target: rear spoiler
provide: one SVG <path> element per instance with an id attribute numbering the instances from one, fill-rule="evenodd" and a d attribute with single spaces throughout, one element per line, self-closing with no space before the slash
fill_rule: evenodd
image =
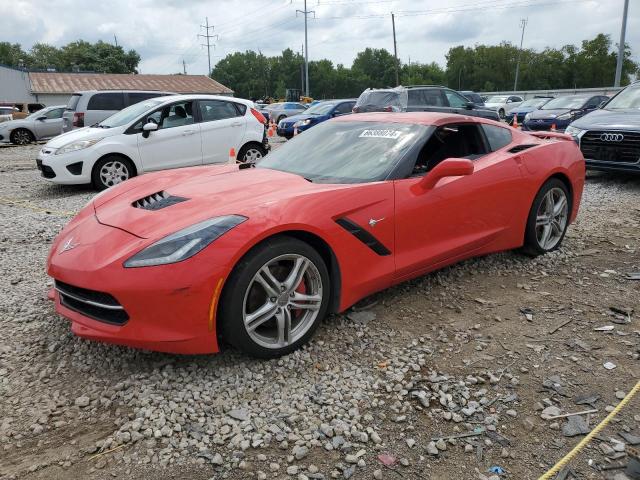
<path id="1" fill-rule="evenodd" d="M 525 132 L 535 137 L 545 140 L 549 140 L 553 139 L 573 141 L 573 137 L 567 134 L 563 133 L 547 131 L 533 131 L 529 132 Z"/>

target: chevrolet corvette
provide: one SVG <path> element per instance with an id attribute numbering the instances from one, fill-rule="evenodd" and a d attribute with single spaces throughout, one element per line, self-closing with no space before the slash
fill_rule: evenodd
<path id="1" fill-rule="evenodd" d="M 254 164 L 193 167 L 140 175 L 95 196 L 55 238 L 48 259 L 48 274 L 55 280 L 50 296 L 58 313 L 71 320 L 72 332 L 85 338 L 152 350 L 189 354 L 218 352 L 222 340 L 255 357 L 270 358 L 289 353 L 308 341 L 326 314 L 343 311 L 367 295 L 468 258 L 516 248 L 534 256 L 557 249 L 577 214 L 584 184 L 585 164 L 580 151 L 569 135 L 547 132 L 524 133 L 497 122 L 469 116 L 420 112 L 355 114 L 330 120 L 300 135 Z"/>

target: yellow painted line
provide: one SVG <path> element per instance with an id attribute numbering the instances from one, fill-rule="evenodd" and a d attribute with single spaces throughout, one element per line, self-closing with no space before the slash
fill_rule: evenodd
<path id="1" fill-rule="evenodd" d="M 76 212 L 63 211 L 59 210 L 42 208 L 32 204 L 29 200 L 19 199 L 14 199 L 6 197 L 0 197 L 0 203 L 12 206 L 18 206 L 40 213 L 44 213 L 57 216 L 68 217 L 76 215 Z"/>
<path id="2" fill-rule="evenodd" d="M 635 386 L 625 397 L 609 414 L 602 422 L 598 425 L 567 454 L 560 460 L 547 472 L 538 478 L 538 480 L 549 480 L 563 468 L 611 421 L 622 409 L 640 390 L 640 380 Z"/>
<path id="3" fill-rule="evenodd" d="M 209 314 L 209 331 L 213 331 L 213 326 L 215 315 L 215 308 L 217 303 L 217 299 L 219 295 L 221 287 L 223 282 L 223 278 L 220 278 L 213 293 L 210 305 Z"/>

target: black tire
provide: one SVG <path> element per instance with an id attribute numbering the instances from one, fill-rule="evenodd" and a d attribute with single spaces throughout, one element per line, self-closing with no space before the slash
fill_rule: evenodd
<path id="1" fill-rule="evenodd" d="M 498 113 L 498 115 L 501 120 L 505 118 L 505 113 L 504 109 L 500 109 Z"/>
<path id="2" fill-rule="evenodd" d="M 10 138 L 11 143 L 18 145 L 26 145 L 35 142 L 35 137 L 32 132 L 27 129 L 23 128 L 18 128 L 11 133 Z"/>
<path id="3" fill-rule="evenodd" d="M 241 163 L 245 163 L 247 162 L 254 163 L 261 158 L 265 156 L 267 152 L 263 145 L 256 143 L 251 143 L 243 146 L 240 150 L 237 156 L 237 161 Z M 247 159 L 248 154 L 250 158 Z"/>
<path id="4" fill-rule="evenodd" d="M 286 119 L 284 118 L 288 118 L 284 115 L 282 115 L 277 118 L 276 124 L 279 124 L 281 120 Z"/>
<path id="5" fill-rule="evenodd" d="M 280 236 L 266 241 L 256 247 L 238 262 L 227 281 L 226 286 L 220 299 L 219 319 L 220 325 L 219 331 L 223 340 L 249 355 L 254 357 L 267 359 L 274 358 L 287 354 L 297 349 L 308 341 L 315 331 L 327 312 L 330 294 L 330 281 L 327 268 L 322 258 L 315 249 L 305 242 L 289 236 Z M 245 298 L 249 301 L 253 279 L 263 266 L 283 255 L 300 255 L 305 257 L 314 265 L 321 280 L 322 296 L 321 303 L 317 314 L 304 334 L 294 341 L 283 347 L 266 347 L 256 342 L 247 331 L 244 320 Z M 279 305 L 279 300 L 274 304 Z M 263 324 L 269 325 L 268 321 Z"/>
<path id="6" fill-rule="evenodd" d="M 550 252 L 560 247 L 567 230 L 572 209 L 572 201 L 570 193 L 564 182 L 557 178 L 551 178 L 541 187 L 534 200 L 528 216 L 524 241 L 523 252 L 530 256 L 536 256 Z M 552 245 L 546 247 L 540 244 L 538 233 L 538 215 L 541 205 L 548 193 L 553 190 L 556 192 L 563 192 L 566 200 L 566 219 L 563 226 L 558 240 Z"/>
<path id="7" fill-rule="evenodd" d="M 92 170 L 92 185 L 98 190 L 104 190 L 135 176 L 136 175 L 136 171 L 132 162 L 128 159 L 118 155 L 109 155 L 97 161 Z M 102 169 L 110 163 L 118 164 L 122 166 L 122 170 L 124 173 L 118 179 L 113 178 L 113 182 L 105 181 L 104 177 L 101 174 Z"/>

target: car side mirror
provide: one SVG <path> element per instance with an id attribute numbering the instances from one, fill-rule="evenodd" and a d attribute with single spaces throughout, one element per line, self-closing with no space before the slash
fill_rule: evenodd
<path id="1" fill-rule="evenodd" d="M 465 108 L 470 110 L 474 108 L 475 106 L 474 102 L 470 101 L 467 101 L 465 105 Z"/>
<path id="2" fill-rule="evenodd" d="M 142 135 L 145 139 L 149 136 L 152 131 L 156 131 L 158 129 L 158 125 L 156 123 L 152 122 L 148 122 L 143 126 L 142 130 Z"/>
<path id="3" fill-rule="evenodd" d="M 438 164 L 420 180 L 419 185 L 423 191 L 431 189 L 442 179 L 448 177 L 471 175 L 474 171 L 474 165 L 472 161 L 468 159 L 458 158 L 449 158 L 442 161 Z"/>

